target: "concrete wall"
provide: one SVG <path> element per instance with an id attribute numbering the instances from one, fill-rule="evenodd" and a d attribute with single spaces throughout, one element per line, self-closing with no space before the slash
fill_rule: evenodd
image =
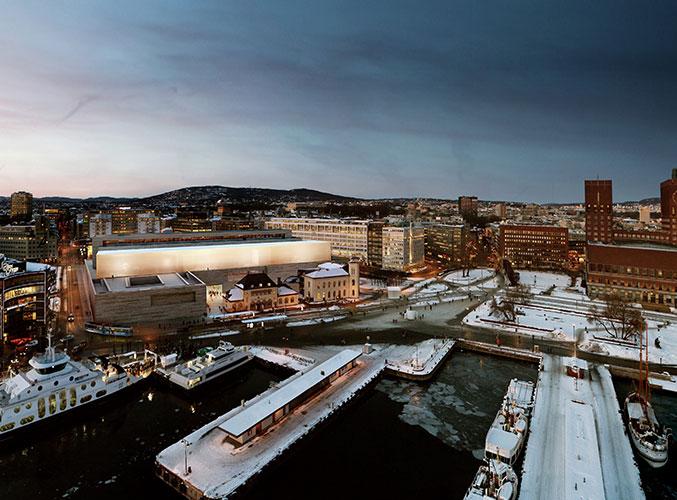
<path id="1" fill-rule="evenodd" d="M 203 284 L 194 286 L 176 287 L 165 289 L 151 289 L 100 294 L 95 296 L 95 321 L 118 325 L 132 325 L 136 323 L 161 322 L 171 319 L 186 318 L 196 319 L 202 317 L 206 309 L 206 288 Z M 179 294 L 194 294 L 194 298 L 186 300 L 187 296 Z"/>

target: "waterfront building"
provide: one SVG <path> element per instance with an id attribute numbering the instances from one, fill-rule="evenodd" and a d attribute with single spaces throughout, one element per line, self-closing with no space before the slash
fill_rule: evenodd
<path id="1" fill-rule="evenodd" d="M 281 309 L 298 305 L 298 292 L 285 285 L 277 283 L 264 273 L 248 273 L 231 289 L 226 292 L 225 296 L 228 312 L 249 311 L 261 311 L 275 309 Z"/>
<path id="2" fill-rule="evenodd" d="M 139 322 L 158 321 L 180 318 L 193 319 L 202 317 L 206 311 L 209 294 L 224 296 L 224 291 L 233 289 L 237 283 L 250 273 L 265 273 L 273 283 L 297 275 L 299 269 L 314 268 L 331 258 L 329 242 L 303 241 L 289 236 L 289 231 L 262 230 L 258 231 L 140 234 L 94 238 L 92 242 L 92 259 L 87 261 L 88 279 L 88 295 L 96 321 L 114 324 L 131 324 Z M 284 291 L 281 301 L 269 297 L 274 307 L 284 307 L 290 303 L 292 293 Z"/>
<path id="3" fill-rule="evenodd" d="M 349 264 L 345 265 L 329 262 L 324 263 L 319 265 L 317 269 L 309 272 L 305 272 L 302 276 L 303 281 L 304 299 L 308 302 L 332 302 L 342 300 L 357 300 L 359 297 L 359 261 L 355 260 L 351 260 Z"/>
<path id="4" fill-rule="evenodd" d="M 661 206 L 661 225 L 659 230 L 623 230 L 614 228 L 611 180 L 585 180 L 585 189 L 587 257 L 586 273 L 588 294 L 593 297 L 600 297 L 608 293 L 617 293 L 639 303 L 656 305 L 660 307 L 674 307 L 677 289 L 677 169 L 673 169 L 671 178 L 660 184 Z"/>
<path id="5" fill-rule="evenodd" d="M 0 254 L 0 334 L 3 344 L 17 338 L 24 338 L 38 333 L 38 328 L 47 324 L 48 274 L 52 268 L 48 265 L 16 260 Z"/>
<path id="6" fill-rule="evenodd" d="M 22 191 L 12 193 L 10 201 L 10 217 L 13 222 L 24 222 L 28 223 L 32 220 L 33 208 L 33 197 L 31 193 Z"/>

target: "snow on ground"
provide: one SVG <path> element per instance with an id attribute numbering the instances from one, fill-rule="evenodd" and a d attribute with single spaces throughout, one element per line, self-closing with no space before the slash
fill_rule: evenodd
<path id="1" fill-rule="evenodd" d="M 543 361 L 543 370 L 540 374 L 537 386 L 536 402 L 531 423 L 524 462 L 520 493 L 520 500 L 555 499 L 564 498 L 564 492 L 575 486 L 569 483 L 576 480 L 582 481 L 581 476 L 573 477 L 570 470 L 572 462 L 566 458 L 575 445 L 584 447 L 586 459 L 597 461 L 601 467 L 605 494 L 607 499 L 632 500 L 644 498 L 638 469 L 635 464 L 630 442 L 625 433 L 614 388 L 608 369 L 590 363 L 590 371 L 594 374 L 578 381 L 566 375 L 561 358 L 545 355 Z M 598 447 L 591 447 L 595 440 L 584 435 L 582 426 L 577 421 L 578 433 L 567 433 L 564 407 L 572 399 L 591 408 L 597 433 L 596 440 Z M 581 484 L 580 493 L 584 493 L 586 485 Z"/>
<path id="2" fill-rule="evenodd" d="M 566 288 L 571 284 L 571 278 L 567 275 L 551 273 L 525 271 L 519 270 L 519 282 L 523 284 L 529 285 L 534 293 L 547 290 L 554 285 L 556 287 L 561 289 Z"/>
<path id="3" fill-rule="evenodd" d="M 316 362 L 316 358 L 303 350 L 297 349 L 292 350 L 286 349 L 282 349 L 264 346 L 248 346 L 247 350 L 262 360 L 274 363 L 278 365 L 287 367 L 297 371 L 304 371 Z"/>
<path id="4" fill-rule="evenodd" d="M 445 275 L 444 280 L 455 285 L 468 285 L 489 277 L 493 275 L 494 271 L 490 269 L 471 269 L 469 272 L 469 276 L 463 276 L 463 270 L 454 271 Z"/>
<path id="5" fill-rule="evenodd" d="M 436 299 L 424 300 L 418 303 L 411 303 L 407 306 L 384 301 L 381 305 L 382 312 L 378 314 L 367 313 L 363 317 L 361 311 L 356 312 L 351 321 L 341 322 L 336 325 L 337 328 L 344 328 L 352 330 L 366 329 L 367 332 L 396 328 L 406 328 L 415 324 L 425 324 L 429 326 L 448 327 L 447 322 L 470 307 L 478 303 L 477 299 L 469 300 L 466 295 L 461 296 L 443 298 L 441 304 Z M 407 320 L 401 316 L 406 311 L 407 307 L 411 307 L 424 316 L 414 320 Z"/>
<path id="6" fill-rule="evenodd" d="M 582 350 L 628 359 L 638 359 L 638 348 L 619 344 L 612 339 L 608 340 L 608 336 L 600 325 L 588 322 L 589 305 L 600 303 L 587 300 L 573 299 L 535 295 L 528 306 L 518 306 L 519 314 L 515 322 L 506 321 L 502 316 L 491 316 L 490 311 L 490 301 L 486 301 L 463 319 L 464 324 L 525 335 L 535 335 L 574 341 L 574 328 Z M 645 311 L 644 316 L 647 322 L 649 339 L 649 361 L 659 364 L 677 364 L 677 322 L 673 316 Z M 662 348 L 654 347 L 657 337 Z M 500 300 L 501 294 L 496 299 Z"/>
<path id="7" fill-rule="evenodd" d="M 340 316 L 327 317 L 304 320 L 294 321 L 286 323 L 286 327 L 295 327 L 312 325 L 337 321 L 344 319 L 348 316 L 346 315 L 338 315 Z"/>

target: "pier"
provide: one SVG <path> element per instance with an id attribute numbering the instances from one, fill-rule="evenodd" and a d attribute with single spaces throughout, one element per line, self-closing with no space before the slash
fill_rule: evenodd
<path id="1" fill-rule="evenodd" d="M 246 485 L 271 463 L 291 447 L 333 416 L 343 407 L 367 389 L 386 372 L 393 375 L 415 380 L 424 380 L 431 377 L 453 350 L 454 342 L 449 340 L 432 339 L 413 346 L 373 346 L 373 352 L 356 345 L 351 349 L 333 347 L 317 349 L 311 352 L 265 347 L 250 348 L 256 357 L 266 363 L 296 370 L 295 374 L 256 397 L 235 408 L 165 449 L 156 458 L 156 474 L 166 483 L 186 497 L 194 500 L 227 498 Z M 350 352 L 354 352 L 354 366 L 345 371 L 339 370 L 328 372 L 322 368 L 337 358 L 345 358 Z M 255 421 L 249 428 L 253 434 L 238 434 L 244 427 L 239 422 L 252 414 L 262 416 L 261 427 Z M 327 378 L 327 384 L 318 378 Z"/>
<path id="2" fill-rule="evenodd" d="M 536 391 L 536 398 L 523 468 L 520 500 L 536 500 L 544 498 L 565 500 L 577 498 L 635 500 L 644 498 L 638 469 L 635 463 L 631 445 L 625 433 L 620 411 L 609 370 L 601 365 L 590 364 L 590 370 L 583 372 L 582 379 L 567 375 L 563 358 L 544 355 Z M 603 484 L 599 484 L 600 478 L 596 476 L 600 469 Z"/>

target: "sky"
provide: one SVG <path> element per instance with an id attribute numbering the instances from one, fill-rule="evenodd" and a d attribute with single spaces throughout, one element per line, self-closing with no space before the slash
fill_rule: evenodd
<path id="1" fill-rule="evenodd" d="M 186 186 L 211 185 L 289 188 L 303 187 L 363 198 L 477 196 L 481 199 L 545 203 L 582 201 L 584 179 L 613 179 L 615 202 L 659 196 L 659 183 L 670 177 L 677 160 L 677 2 L 571 1 L 308 1 L 62 1 L 0 0 L 0 180 L 0 196 L 27 189 L 37 196 L 147 196 Z"/>

